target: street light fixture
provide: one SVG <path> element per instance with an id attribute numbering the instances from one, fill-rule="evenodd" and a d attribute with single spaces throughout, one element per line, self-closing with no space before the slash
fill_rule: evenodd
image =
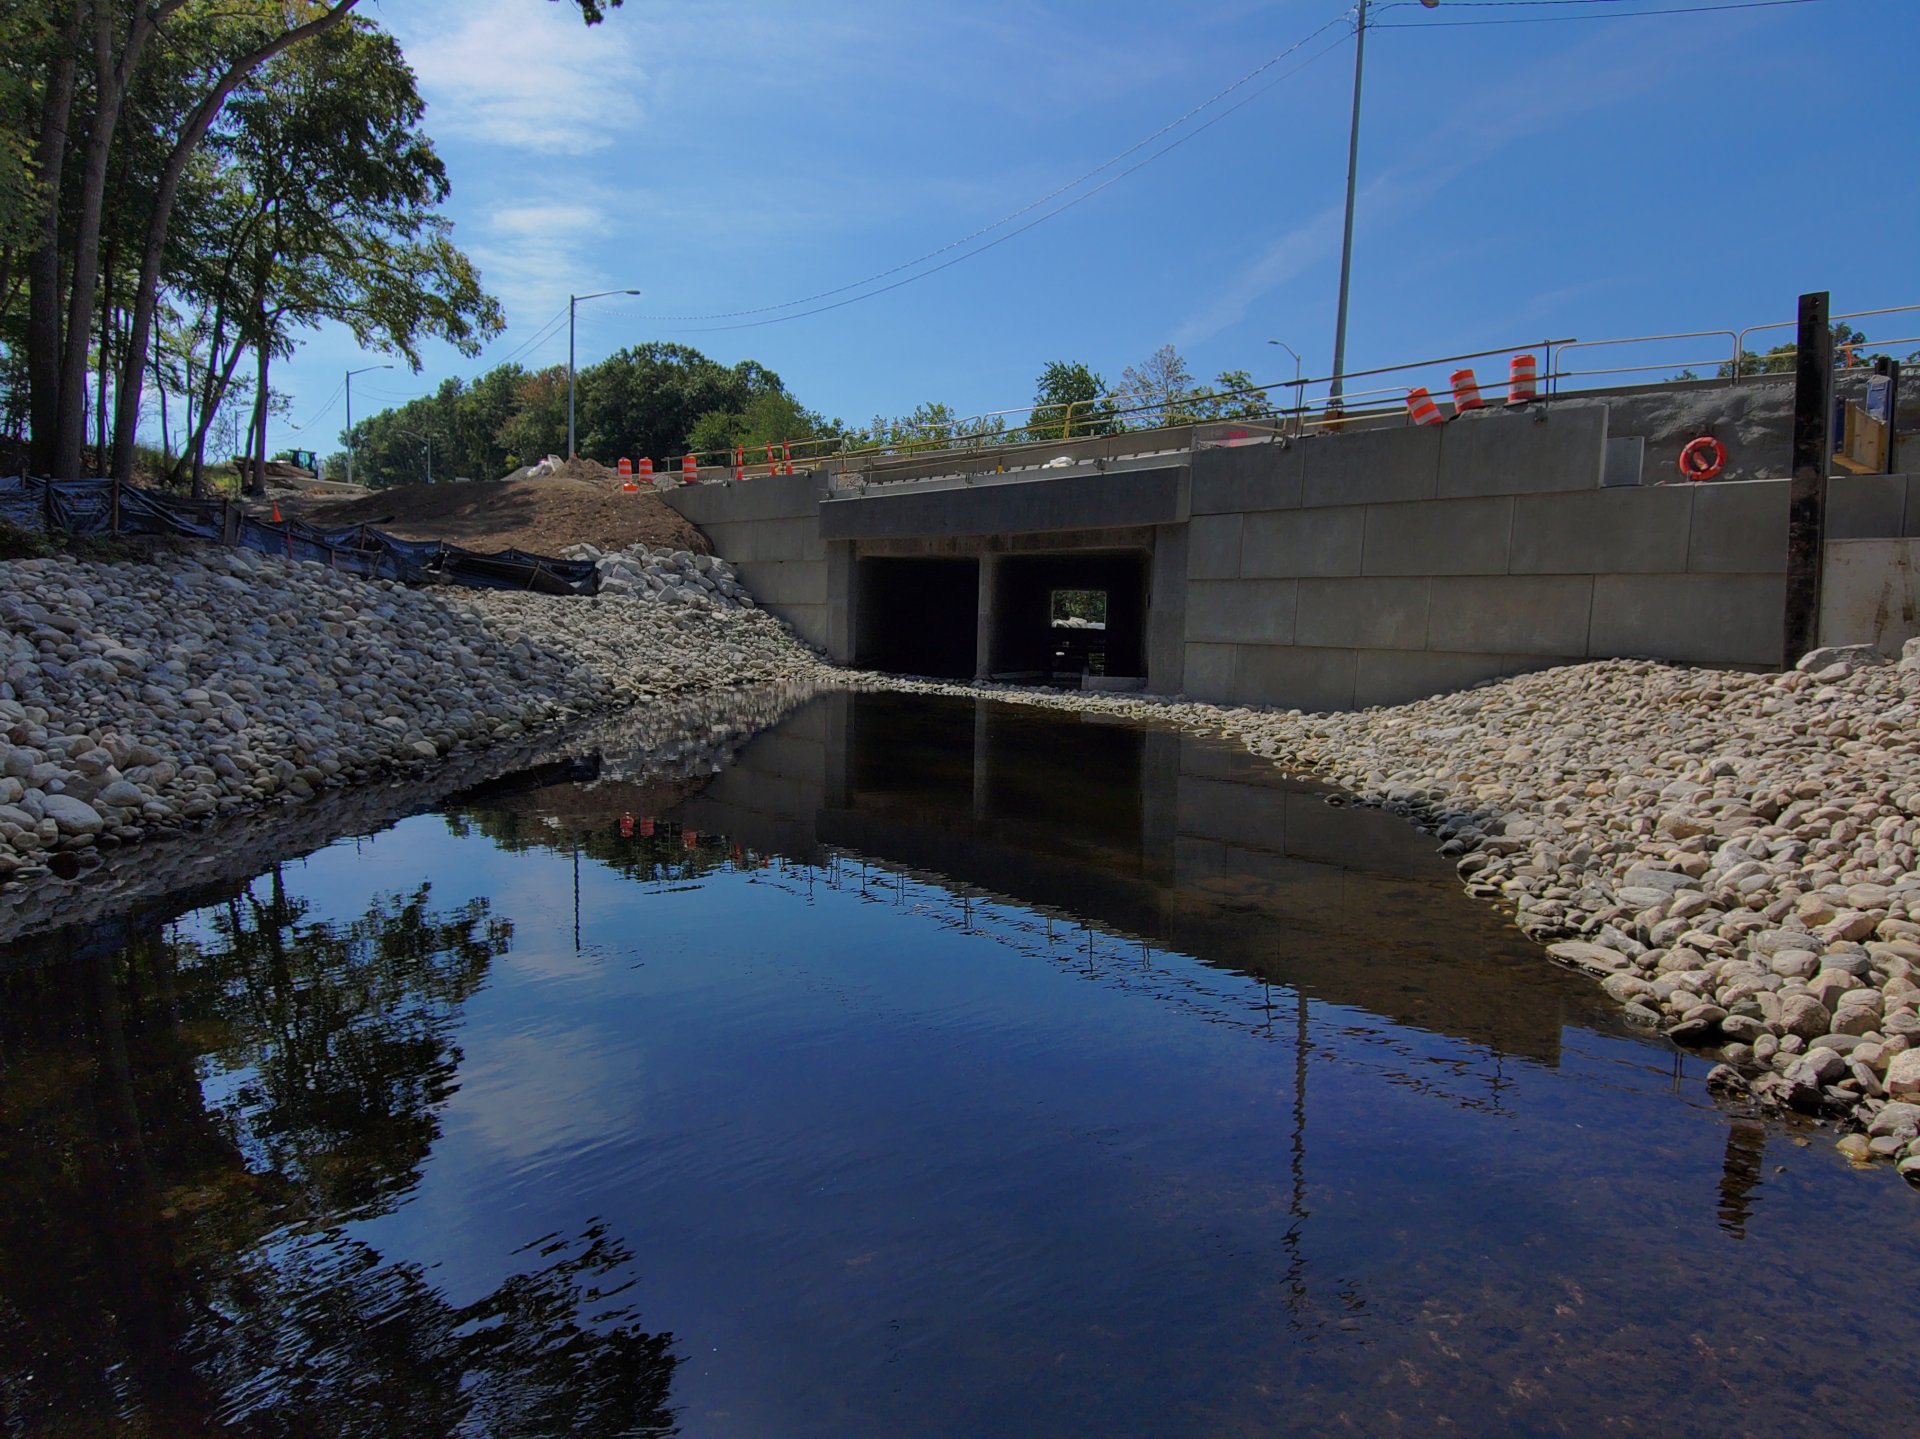
<path id="1" fill-rule="evenodd" d="M 1296 428 L 1300 424 L 1304 411 L 1303 381 L 1301 377 L 1303 360 L 1300 354 L 1283 341 L 1276 339 L 1268 339 L 1266 343 L 1283 348 L 1295 361 L 1295 376 L 1293 382 L 1295 393 L 1294 413 Z"/>
<path id="2" fill-rule="evenodd" d="M 576 456 L 575 402 L 575 309 L 580 302 L 612 295 L 638 296 L 642 292 L 637 289 L 622 289 L 598 292 L 582 295 L 569 295 L 568 419 L 567 451 L 569 460 Z"/>
<path id="3" fill-rule="evenodd" d="M 353 426 L 351 411 L 351 380 L 354 375 L 367 373 L 376 370 L 387 370 L 395 367 L 388 363 L 346 371 L 345 382 L 346 404 L 347 460 L 347 483 L 351 484 L 353 480 L 354 453 Z"/>

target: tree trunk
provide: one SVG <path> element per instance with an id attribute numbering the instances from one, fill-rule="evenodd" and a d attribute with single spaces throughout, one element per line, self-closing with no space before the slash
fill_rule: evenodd
<path id="1" fill-rule="evenodd" d="M 154 195 L 134 298 L 127 348 L 121 364 L 123 379 L 117 399 L 112 471 L 115 478 L 130 479 L 139 400 L 139 377 L 144 368 L 158 297 L 159 273 L 172 210 L 191 157 L 233 90 L 262 63 L 297 43 L 345 21 L 359 0 L 335 0 L 326 12 L 236 60 L 190 116 L 163 169 Z"/>
<path id="2" fill-rule="evenodd" d="M 95 402 L 95 473 L 105 473 L 107 458 L 107 396 L 112 348 L 114 309 L 113 271 L 116 247 L 109 243 L 103 267 L 98 332 L 98 358 L 95 370 L 96 397 Z"/>
<path id="3" fill-rule="evenodd" d="M 263 497 L 266 489 L 265 472 L 267 421 L 269 395 L 268 378 L 270 347 L 263 334 L 257 347 L 257 370 L 255 403 L 250 429 L 249 451 L 251 478 L 248 488 L 253 497 Z"/>
<path id="4" fill-rule="evenodd" d="M 85 0 L 75 0 L 60 40 L 49 79 L 35 159 L 44 204 L 34 248 L 27 262 L 29 301 L 27 340 L 29 390 L 30 470 L 43 476 L 53 476 L 60 408 L 61 332 L 60 247 L 60 196 L 77 67 L 77 46 L 88 7 Z M 49 514 L 52 492 L 48 490 Z"/>
<path id="5" fill-rule="evenodd" d="M 115 7 L 97 0 L 94 6 L 94 40 L 95 106 L 84 156 L 70 282 L 68 314 L 60 378 L 60 409 L 56 432 L 55 466 L 63 473 L 78 473 L 85 439 L 81 418 L 96 296 L 100 277 L 100 242 L 112 146 L 129 80 L 152 33 L 153 21 L 146 5 L 134 5 L 119 58 L 113 54 Z M 136 405 L 144 357 L 141 366 L 132 372 Z"/>

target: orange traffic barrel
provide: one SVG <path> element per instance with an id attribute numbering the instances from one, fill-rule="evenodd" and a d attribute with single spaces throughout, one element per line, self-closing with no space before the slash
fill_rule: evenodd
<path id="1" fill-rule="evenodd" d="M 1509 406 L 1525 405 L 1536 397 L 1537 385 L 1537 361 L 1534 355 L 1528 353 L 1514 356 L 1510 363 L 1509 392 L 1507 402 Z"/>
<path id="2" fill-rule="evenodd" d="M 691 485 L 698 482 L 698 468 L 697 457 L 692 454 L 686 454 L 682 462 L 682 476 L 683 484 Z"/>
<path id="3" fill-rule="evenodd" d="M 1475 409 L 1484 408 L 1484 404 L 1474 372 L 1471 368 L 1464 368 L 1453 372 L 1451 379 L 1454 395 L 1454 407 L 1456 415 Z"/>
<path id="4" fill-rule="evenodd" d="M 1409 390 L 1407 400 L 1409 418 L 1414 424 L 1424 425 L 1443 424 L 1445 418 L 1426 387 L 1416 387 Z"/>

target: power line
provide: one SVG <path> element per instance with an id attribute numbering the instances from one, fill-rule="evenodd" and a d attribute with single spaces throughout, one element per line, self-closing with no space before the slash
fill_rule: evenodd
<path id="1" fill-rule="evenodd" d="M 295 432 L 303 432 L 317 423 L 328 413 L 344 391 L 345 383 L 343 378 L 324 404 L 303 424 L 288 423 Z"/>
<path id="2" fill-rule="evenodd" d="M 1593 20 L 1619 20 L 1660 16 L 1699 14 L 1821 3 L 1828 0 L 1730 0 L 1730 3 L 1709 4 L 1626 11 L 1588 11 L 1574 14 L 1476 19 L 1436 19 L 1424 21 L 1387 21 L 1370 25 L 1368 29 L 1413 28 L 1417 29 L 1551 23 Z M 1547 4 L 1556 0 L 1457 0 L 1461 4 Z M 1559 0 L 1559 3 L 1595 3 L 1595 0 Z"/>
<path id="3" fill-rule="evenodd" d="M 870 299 L 931 276 L 995 248 L 1095 196 L 1191 140 L 1343 45 L 1347 37 L 1342 36 L 1234 105 L 1098 185 L 977 248 L 962 253 L 928 269 L 875 289 L 808 310 L 735 324 L 692 328 L 683 333 L 713 333 L 762 327 L 828 312 Z"/>
<path id="4" fill-rule="evenodd" d="M 924 254 L 864 278 L 786 302 L 733 311 L 691 315 L 642 315 L 634 318 L 655 323 L 680 323 L 742 318 L 805 305 L 863 287 L 915 267 L 968 244 L 1003 227 L 1060 197 L 1143 149 L 1237 91 L 1312 42 L 1328 30 L 1345 23 L 1348 16 L 1343 12 L 1163 126 L 1082 174 L 987 225 Z"/>
<path id="5" fill-rule="evenodd" d="M 564 307 L 533 336 L 496 363 L 500 365 L 507 365 L 549 337 L 567 317 L 567 309 Z"/>

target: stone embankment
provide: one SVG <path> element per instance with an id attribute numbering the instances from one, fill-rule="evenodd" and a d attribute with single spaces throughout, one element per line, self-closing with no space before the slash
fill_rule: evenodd
<path id="1" fill-rule="evenodd" d="M 728 561 L 709 555 L 638 544 L 608 553 L 585 543 L 569 546 L 561 552 L 567 559 L 590 560 L 596 565 L 600 595 L 631 595 L 644 600 L 677 605 L 707 604 L 722 608 L 751 609 L 756 604 Z"/>
<path id="2" fill-rule="evenodd" d="M 622 703 L 809 676 L 820 664 L 771 617 L 702 591 L 672 606 L 623 595 L 594 600 L 469 590 L 412 591 L 233 549 L 161 554 L 154 563 L 106 564 L 50 559 L 0 564 L 0 885 L 90 870 L 97 850 L 280 799 L 295 799 L 464 748 L 518 738 L 532 728 Z"/>

